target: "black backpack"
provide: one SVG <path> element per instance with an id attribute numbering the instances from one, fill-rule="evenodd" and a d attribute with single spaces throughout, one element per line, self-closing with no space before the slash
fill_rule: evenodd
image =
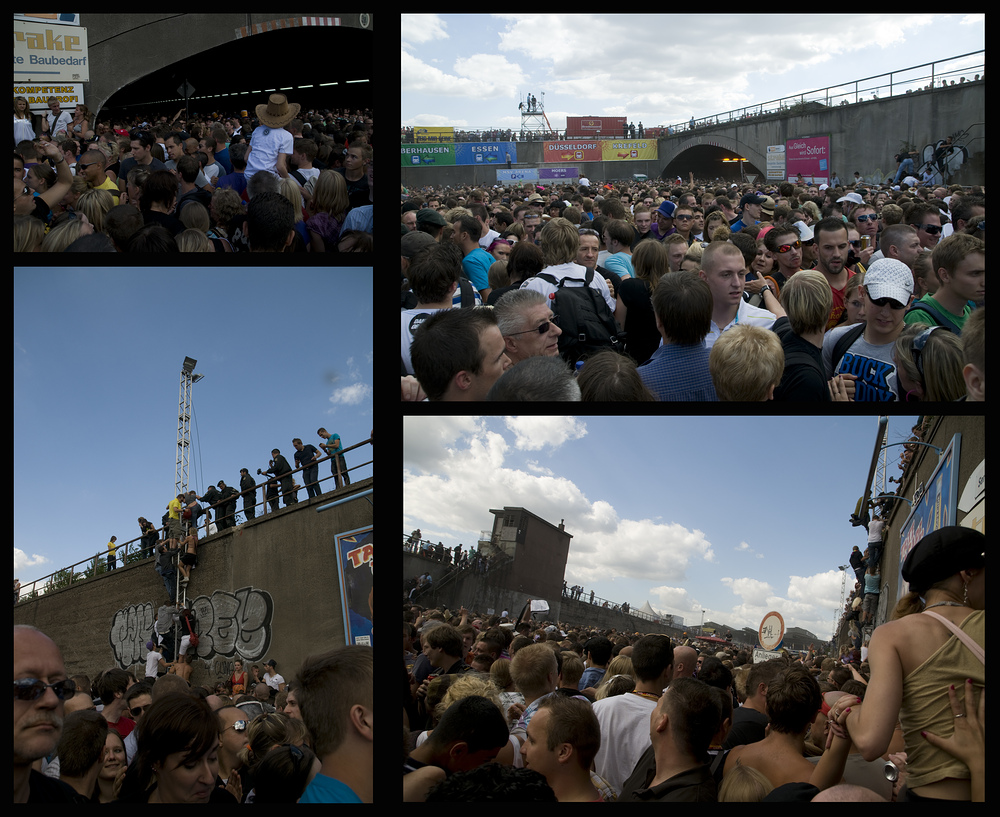
<path id="1" fill-rule="evenodd" d="M 936 324 L 941 326 L 961 336 L 961 330 L 957 331 L 951 321 L 939 310 L 929 303 L 925 301 L 917 300 L 907 309 L 906 315 L 915 312 L 922 312 L 930 316 Z"/>
<path id="2" fill-rule="evenodd" d="M 565 278 L 558 280 L 549 274 L 539 273 L 537 277 L 556 287 L 556 292 L 551 302 L 551 309 L 559 317 L 559 326 L 562 331 L 558 341 L 560 355 L 571 364 L 605 349 L 612 349 L 621 354 L 625 354 L 624 347 L 625 332 L 619 329 L 614 317 L 602 295 L 590 285 L 594 277 L 594 270 L 587 267 L 585 279 Z M 565 286 L 570 281 L 583 284 L 583 286 Z"/>

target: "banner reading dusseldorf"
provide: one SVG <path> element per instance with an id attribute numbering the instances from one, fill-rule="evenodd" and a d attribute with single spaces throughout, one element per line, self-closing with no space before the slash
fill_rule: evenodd
<path id="1" fill-rule="evenodd" d="M 614 140 L 592 141 L 580 140 L 582 141 L 543 142 L 543 159 L 545 163 L 651 160 L 658 160 L 657 140 Z"/>

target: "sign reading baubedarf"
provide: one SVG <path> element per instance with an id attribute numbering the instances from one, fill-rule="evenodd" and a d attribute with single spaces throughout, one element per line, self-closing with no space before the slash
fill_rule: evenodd
<path id="1" fill-rule="evenodd" d="M 55 25 L 44 23 L 14 20 L 14 82 L 21 83 L 86 82 L 90 81 L 87 33 L 86 27 Z"/>

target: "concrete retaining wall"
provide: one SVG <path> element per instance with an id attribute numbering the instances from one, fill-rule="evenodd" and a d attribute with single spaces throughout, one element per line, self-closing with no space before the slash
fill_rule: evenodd
<path id="1" fill-rule="evenodd" d="M 200 641 L 193 663 L 191 684 L 214 683 L 231 675 L 234 658 L 241 657 L 245 665 L 275 659 L 280 674 L 290 681 L 305 657 L 346 643 L 335 543 L 336 535 L 373 525 L 373 509 L 367 498 L 358 498 L 320 513 L 317 507 L 373 488 L 372 477 L 268 515 L 200 541 L 198 567 L 193 570 L 187 594 L 197 616 Z M 85 673 L 92 678 L 112 665 L 134 670 L 140 679 L 145 673 L 146 642 L 149 638 L 157 609 L 168 600 L 162 581 L 151 558 L 19 604 L 14 608 L 14 624 L 31 624 L 50 636 L 61 649 L 68 674 Z"/>

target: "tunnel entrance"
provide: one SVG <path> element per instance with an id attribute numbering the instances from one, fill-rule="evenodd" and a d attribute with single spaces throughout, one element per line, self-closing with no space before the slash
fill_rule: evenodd
<path id="1" fill-rule="evenodd" d="M 729 183 L 739 183 L 744 180 L 741 174 L 740 163 L 734 162 L 725 162 L 721 160 L 736 158 L 740 155 L 728 149 L 712 145 L 696 145 L 681 152 L 670 161 L 662 171 L 663 178 L 675 178 L 679 176 L 686 182 L 689 173 L 693 173 L 695 179 L 709 179 Z M 755 174 L 758 180 L 764 178 L 763 170 L 748 161 L 742 164 L 742 174 Z"/>
<path id="2" fill-rule="evenodd" d="M 101 117 L 128 116 L 139 113 L 173 116 L 186 103 L 178 89 L 186 81 L 196 89 L 187 103 L 190 115 L 217 113 L 230 116 L 246 109 L 252 116 L 255 105 L 267 102 L 268 92 L 285 93 L 290 102 L 301 104 L 303 110 L 339 109 L 362 110 L 373 107 L 372 66 L 374 52 L 372 31 L 351 28 L 303 27 L 275 31 L 230 42 L 159 68 L 115 92 L 102 107 Z M 305 62 L 292 58 L 296 55 L 346 53 L 350 58 Z"/>

